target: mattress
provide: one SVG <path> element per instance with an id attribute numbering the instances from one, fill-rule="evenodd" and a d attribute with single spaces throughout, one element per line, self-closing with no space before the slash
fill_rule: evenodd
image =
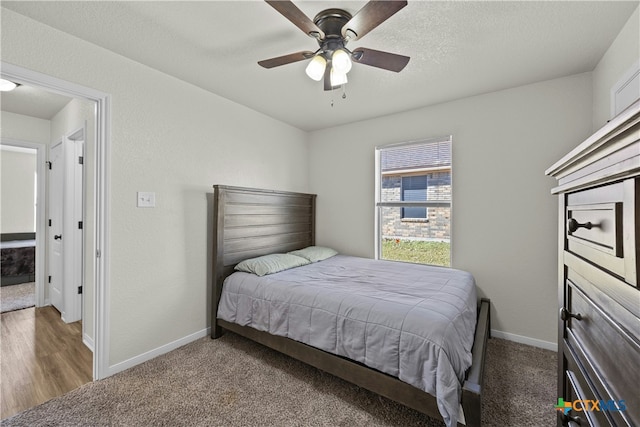
<path id="1" fill-rule="evenodd" d="M 456 425 L 462 386 L 466 371 L 471 365 L 477 306 L 475 282 L 470 273 L 453 269 L 337 255 L 324 261 L 261 277 L 250 273 L 234 272 L 224 282 L 217 318 L 295 340 L 337 355 L 343 356 L 393 376 L 436 397 L 439 410 L 448 426 Z"/>
<path id="2" fill-rule="evenodd" d="M 16 240 L 4 241 L 0 242 L 0 250 L 3 249 L 26 248 L 35 247 L 36 243 L 35 239 L 31 239 L 27 240 Z"/>

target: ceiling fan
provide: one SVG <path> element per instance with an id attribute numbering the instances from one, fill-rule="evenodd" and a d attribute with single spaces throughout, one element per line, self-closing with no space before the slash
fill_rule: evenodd
<path id="1" fill-rule="evenodd" d="M 353 16 L 347 11 L 335 8 L 323 10 L 316 15 L 313 21 L 289 0 L 264 0 L 286 18 L 308 35 L 316 39 L 320 47 L 315 51 L 302 51 L 257 62 L 266 69 L 305 60 L 311 59 L 306 69 L 307 76 L 317 81 L 324 79 L 324 90 L 334 90 L 347 82 L 347 74 L 354 62 L 392 71 L 399 72 L 406 66 L 410 58 L 406 56 L 360 47 L 351 51 L 345 47 L 349 41 L 359 40 L 368 33 L 407 5 L 407 1 L 391 1 L 371 0 Z"/>

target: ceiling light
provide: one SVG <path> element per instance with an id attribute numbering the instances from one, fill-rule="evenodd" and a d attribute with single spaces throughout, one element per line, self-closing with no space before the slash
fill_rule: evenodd
<path id="1" fill-rule="evenodd" d="M 324 76 L 325 70 L 327 63 L 326 59 L 321 55 L 316 55 L 309 63 L 306 69 L 306 74 L 312 79 L 316 81 L 320 81 Z"/>
<path id="2" fill-rule="evenodd" d="M 348 82 L 346 73 L 341 73 L 334 68 L 336 67 L 332 67 L 330 74 L 330 79 L 331 85 L 332 87 L 336 87 L 347 83 Z"/>
<path id="3" fill-rule="evenodd" d="M 18 85 L 15 83 L 5 79 L 0 79 L 0 91 L 5 92 L 11 91 L 15 89 Z"/>
<path id="4" fill-rule="evenodd" d="M 336 49 L 332 55 L 332 63 L 333 69 L 342 74 L 347 74 L 351 70 L 352 66 L 352 62 L 349 54 L 345 50 L 341 49 Z"/>
<path id="5" fill-rule="evenodd" d="M 334 8 L 322 10 L 312 19 L 307 16 L 290 1 L 265 1 L 273 8 L 306 34 L 312 36 L 317 42 L 320 48 L 315 51 L 306 50 L 259 61 L 259 65 L 268 69 L 305 60 L 310 60 L 306 67 L 306 74 L 315 81 L 323 81 L 324 91 L 330 91 L 347 83 L 347 74 L 351 69 L 354 62 L 365 65 L 396 72 L 401 71 L 408 63 L 409 57 L 383 51 L 359 47 L 353 52 L 346 47 L 348 42 L 358 40 L 406 6 L 407 1 L 392 1 L 370 0 L 354 15 L 345 10 Z"/>

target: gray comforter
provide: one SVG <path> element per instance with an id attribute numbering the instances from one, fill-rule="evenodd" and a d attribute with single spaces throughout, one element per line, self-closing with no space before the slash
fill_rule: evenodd
<path id="1" fill-rule="evenodd" d="M 471 365 L 471 355 L 476 319 L 476 292 L 474 278 L 467 272 L 452 269 L 351 257 L 339 255 L 323 261 L 262 277 L 237 271 L 226 279 L 218 309 L 218 318 L 296 340 L 331 353 L 346 357 L 396 377 L 436 397 L 440 412 L 448 426 L 456 425 L 462 384 L 465 372 Z"/>

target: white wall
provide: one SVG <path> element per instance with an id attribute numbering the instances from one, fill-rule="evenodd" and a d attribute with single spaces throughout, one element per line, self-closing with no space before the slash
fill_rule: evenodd
<path id="1" fill-rule="evenodd" d="M 50 121 L 33 117 L 8 112 L 4 111 L 0 111 L 0 136 L 4 138 L 44 144 L 48 145 L 50 141 Z"/>
<path id="2" fill-rule="evenodd" d="M 29 150 L 32 152 L 18 152 L 6 149 L 3 147 L 0 151 L 0 183 L 0 233 L 35 233 L 35 183 L 36 161 L 36 150 Z"/>
<path id="3" fill-rule="evenodd" d="M 612 88 L 632 66 L 640 61 L 640 7 L 638 7 L 631 16 L 614 41 L 593 71 L 593 132 L 606 124 L 611 117 L 611 109 L 610 94 Z"/>
<path id="4" fill-rule="evenodd" d="M 475 277 L 481 293 L 492 300 L 492 329 L 551 343 L 557 342 L 557 200 L 549 193 L 555 181 L 543 174 L 546 168 L 591 134 L 591 75 L 587 73 L 502 91 L 311 133 L 310 142 L 310 190 L 318 194 L 317 243 L 334 247 L 343 253 L 367 257 L 374 257 L 374 148 L 378 145 L 453 134 L 453 192 L 452 239 L 453 267 L 470 271 Z"/>
<path id="5" fill-rule="evenodd" d="M 3 151 L 1 155 L 2 159 L 2 193 L 1 197 L 2 211 L 0 215 L 1 233 L 35 232 L 34 213 L 34 173 L 36 169 L 36 159 L 35 150 L 33 155 L 21 153 Z M 49 144 L 50 134 L 50 121 L 9 112 L 0 111 L 0 137 L 8 139 L 45 144 Z"/>
<path id="6" fill-rule="evenodd" d="M 85 206 L 83 227 L 84 233 L 84 252 L 85 260 L 84 267 L 82 320 L 83 318 L 83 336 L 86 343 L 92 347 L 94 342 L 94 296 L 95 288 L 93 259 L 94 243 L 94 217 L 95 213 L 94 198 L 94 177 L 95 137 L 95 102 L 79 99 L 73 99 L 51 119 L 51 145 L 79 129 L 85 127 L 85 147 L 83 165 L 85 178 L 84 187 L 84 194 Z"/>
<path id="7" fill-rule="evenodd" d="M 111 366 L 201 331 L 208 327 L 210 284 L 208 255 L 209 229 L 208 197 L 214 183 L 302 191 L 308 191 L 308 166 L 306 133 L 157 71 L 7 10 L 3 8 L 1 31 L 3 61 L 112 94 L 110 233 L 111 240 L 110 301 L 110 349 L 109 362 Z M 155 191 L 156 209 L 136 209 L 136 191 Z"/>

